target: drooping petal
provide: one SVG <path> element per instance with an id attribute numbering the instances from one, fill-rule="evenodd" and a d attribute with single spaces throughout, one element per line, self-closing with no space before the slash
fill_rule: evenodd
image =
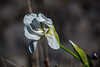
<path id="1" fill-rule="evenodd" d="M 60 47 L 59 43 L 58 43 L 56 38 L 54 34 L 54 31 L 53 30 L 49 31 L 52 33 L 50 34 L 46 34 L 45 36 L 47 39 L 49 46 L 54 49 L 59 49 Z"/>
<path id="2" fill-rule="evenodd" d="M 29 50 L 32 54 L 35 50 L 37 45 L 37 41 L 32 40 L 29 46 Z"/>
<path id="3" fill-rule="evenodd" d="M 32 34 L 33 32 L 29 29 L 28 31 L 27 26 L 24 26 L 24 35 L 29 39 L 35 40 L 39 40 L 40 38 L 40 36 L 36 34 Z M 29 32 L 29 30 L 30 30 L 30 31 Z"/>
<path id="4" fill-rule="evenodd" d="M 31 24 L 33 19 L 37 17 L 38 16 L 34 13 L 29 14 L 25 15 L 24 20 L 23 21 L 25 25 L 27 25 Z"/>
<path id="5" fill-rule="evenodd" d="M 43 14 L 39 13 L 37 18 L 40 23 L 42 23 L 46 24 L 49 28 L 53 28 L 53 24 L 52 20 L 44 16 Z"/>

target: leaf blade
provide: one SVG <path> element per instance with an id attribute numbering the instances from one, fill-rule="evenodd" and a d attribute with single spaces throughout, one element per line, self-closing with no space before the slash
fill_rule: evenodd
<path id="1" fill-rule="evenodd" d="M 89 67 L 88 62 L 87 56 L 86 55 L 84 51 L 75 44 L 70 40 L 69 41 L 75 50 L 79 55 L 80 58 L 82 62 L 85 66 Z"/>

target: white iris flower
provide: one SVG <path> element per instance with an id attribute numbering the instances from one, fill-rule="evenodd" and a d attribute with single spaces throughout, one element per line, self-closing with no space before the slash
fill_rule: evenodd
<path id="1" fill-rule="evenodd" d="M 30 46 L 29 44 L 29 49 L 31 53 L 34 51 L 35 51 L 37 45 L 37 41 L 43 36 L 45 36 L 47 38 L 48 44 L 51 48 L 55 49 L 59 49 L 60 47 L 59 42 L 56 38 L 55 34 L 57 34 L 54 27 L 53 23 L 51 19 L 45 17 L 43 14 L 39 13 L 37 17 L 37 14 L 33 13 L 32 13 L 30 14 L 25 15 L 24 20 L 24 24 L 25 24 L 24 28 L 24 32 L 25 36 L 29 39 L 32 39 Z"/>

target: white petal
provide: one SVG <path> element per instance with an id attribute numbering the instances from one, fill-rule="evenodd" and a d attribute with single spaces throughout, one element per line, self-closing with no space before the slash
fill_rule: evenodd
<path id="1" fill-rule="evenodd" d="M 44 21 L 46 22 L 42 22 L 45 23 L 49 28 L 53 29 L 53 23 L 52 25 L 50 21 Z"/>
<path id="2" fill-rule="evenodd" d="M 29 46 L 29 50 L 32 54 L 35 50 L 37 45 L 37 41 L 32 40 Z"/>
<path id="3" fill-rule="evenodd" d="M 31 26 L 29 25 L 27 26 L 28 30 L 29 30 L 33 32 L 32 34 L 35 34 L 40 36 L 43 35 L 43 31 L 42 30 L 40 31 L 33 30 Z"/>
<path id="4" fill-rule="evenodd" d="M 24 20 L 23 21 L 25 25 L 27 25 L 31 24 L 33 19 L 37 17 L 38 16 L 34 13 L 29 14 L 25 15 Z"/>
<path id="5" fill-rule="evenodd" d="M 47 20 L 49 18 L 46 18 L 43 14 L 39 13 L 38 16 L 38 18 L 37 19 L 41 22 L 43 22 Z"/>
<path id="6" fill-rule="evenodd" d="M 48 44 L 51 48 L 55 49 L 59 49 L 60 47 L 60 46 L 57 41 L 54 35 L 54 31 L 52 29 L 51 33 L 52 31 L 52 34 L 46 34 L 45 37 L 47 38 Z"/>
<path id="7" fill-rule="evenodd" d="M 53 24 L 52 20 L 44 16 L 43 14 L 39 13 L 37 18 L 39 22 L 46 24 L 48 27 L 53 28 Z"/>
<path id="8" fill-rule="evenodd" d="M 41 37 L 35 34 L 34 35 L 28 32 L 30 31 L 27 30 L 27 26 L 24 26 L 24 35 L 29 39 L 35 40 L 39 40 L 40 38 Z"/>

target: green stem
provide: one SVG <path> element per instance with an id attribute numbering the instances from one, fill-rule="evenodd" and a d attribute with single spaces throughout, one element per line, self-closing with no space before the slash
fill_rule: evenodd
<path id="1" fill-rule="evenodd" d="M 60 44 L 60 47 L 72 55 L 80 61 L 82 60 L 75 54 L 71 51 L 66 48 Z"/>

